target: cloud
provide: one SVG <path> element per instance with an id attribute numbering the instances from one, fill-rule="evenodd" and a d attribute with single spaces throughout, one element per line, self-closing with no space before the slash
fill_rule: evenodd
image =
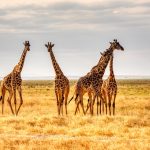
<path id="1" fill-rule="evenodd" d="M 124 2 L 118 1 L 109 2 L 100 1 L 96 1 L 91 4 L 89 1 L 85 2 L 77 1 L 78 2 L 73 1 L 69 2 L 56 1 L 56 2 L 52 1 L 50 2 L 45 0 L 42 6 L 42 1 L 38 0 L 37 2 L 33 1 L 34 2 L 17 1 L 14 3 L 11 2 L 7 4 L 7 0 L 4 6 L 4 1 L 1 7 L 0 14 L 1 23 L 0 24 L 1 29 L 0 32 L 16 32 L 20 33 L 25 32 L 44 32 L 52 30 L 81 30 L 93 30 L 100 31 L 108 28 L 117 27 L 121 28 L 122 27 L 132 27 L 136 25 L 136 27 L 140 26 L 141 27 L 149 26 L 150 22 L 148 19 L 150 16 L 150 10 L 147 4 L 148 2 L 145 3 L 140 1 L 136 3 L 129 1 Z"/>

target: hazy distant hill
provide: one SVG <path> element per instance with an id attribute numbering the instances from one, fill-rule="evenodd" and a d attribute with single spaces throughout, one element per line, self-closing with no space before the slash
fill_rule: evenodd
<path id="1" fill-rule="evenodd" d="M 35 77 L 29 76 L 31 77 L 21 77 L 25 80 L 54 80 L 55 78 L 55 76 L 33 76 Z M 120 75 L 116 76 L 116 79 L 150 79 L 150 76 L 129 76 Z M 81 77 L 79 76 L 68 76 L 69 79 L 78 79 Z M 104 78 L 105 79 L 109 76 L 105 75 Z M 1 81 L 3 77 L 0 77 L 0 79 Z"/>

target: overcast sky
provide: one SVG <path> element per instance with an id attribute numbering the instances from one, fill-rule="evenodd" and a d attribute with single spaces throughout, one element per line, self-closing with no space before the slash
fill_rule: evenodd
<path id="1" fill-rule="evenodd" d="M 125 52 L 119 51 L 115 51 L 114 58 L 114 71 L 116 75 L 136 75 L 141 76 L 150 75 L 150 0 L 128 0 L 124 1 L 120 0 L 48 0 L 6 0 L 0 2 L 0 76 L 2 77 L 8 74 L 18 62 L 24 47 L 23 43 L 25 40 L 29 40 L 31 45 L 31 50 L 28 52 L 22 74 L 22 76 L 53 76 L 54 72 L 50 57 L 45 46 L 44 46 L 48 41 L 52 42 L 56 45 L 53 50 L 57 60 L 64 73 L 68 76 L 72 75 L 77 76 L 85 75 L 98 61 L 100 56 L 100 52 L 102 52 L 109 47 L 109 42 L 116 38 L 124 48 Z M 105 74 L 109 74 L 108 68 Z"/>

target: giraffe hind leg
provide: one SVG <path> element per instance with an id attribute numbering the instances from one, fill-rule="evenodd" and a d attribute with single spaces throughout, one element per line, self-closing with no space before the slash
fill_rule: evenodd
<path id="1" fill-rule="evenodd" d="M 80 101 L 78 99 L 78 102 L 76 98 L 76 105 L 75 114 L 75 116 L 79 108 Z"/>
<path id="2" fill-rule="evenodd" d="M 62 94 L 61 105 L 61 113 L 63 116 L 63 110 L 64 98 L 64 94 Z"/>
<path id="3" fill-rule="evenodd" d="M 90 100 L 88 99 L 87 107 L 85 112 L 86 114 L 89 109 L 91 104 L 90 105 Z"/>

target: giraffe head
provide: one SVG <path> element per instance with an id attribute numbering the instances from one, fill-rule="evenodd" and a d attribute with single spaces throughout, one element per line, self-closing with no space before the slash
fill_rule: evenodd
<path id="1" fill-rule="evenodd" d="M 54 46 L 55 45 L 50 42 L 47 42 L 49 43 L 44 45 L 47 47 L 49 53 L 51 51 Z"/>
<path id="2" fill-rule="evenodd" d="M 30 51 L 30 45 L 29 41 L 26 41 L 22 44 L 24 44 L 26 50 Z"/>
<path id="3" fill-rule="evenodd" d="M 110 47 L 113 49 L 111 50 L 115 50 L 115 49 L 124 51 L 124 49 L 117 40 L 118 39 L 114 39 L 114 41 L 109 43 L 112 45 Z"/>

